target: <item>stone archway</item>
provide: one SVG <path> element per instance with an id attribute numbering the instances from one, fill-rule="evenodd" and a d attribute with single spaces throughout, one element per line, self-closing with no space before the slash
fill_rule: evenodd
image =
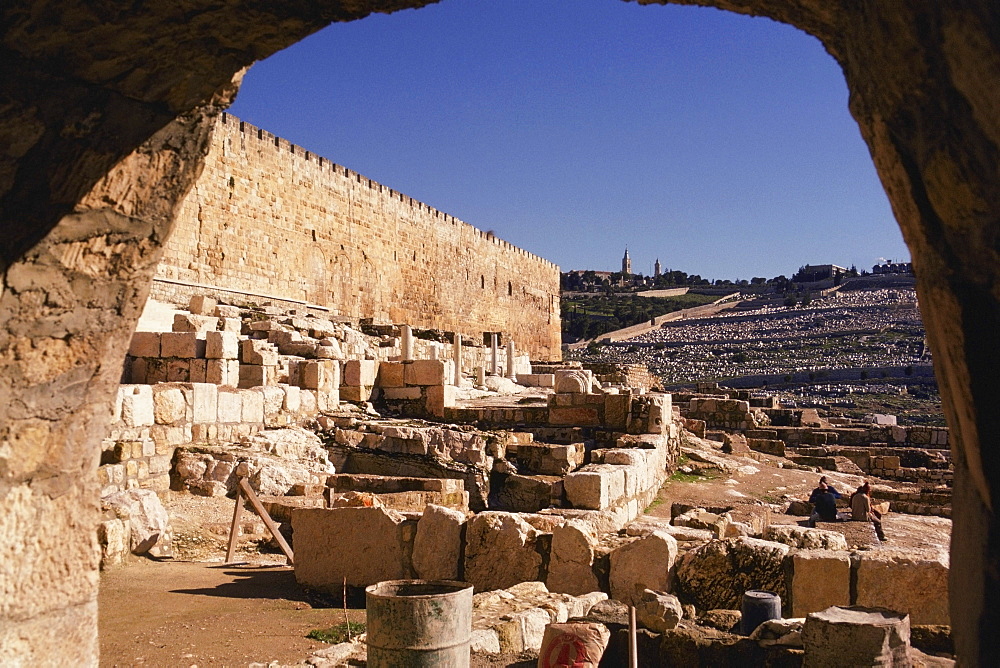
<path id="1" fill-rule="evenodd" d="M 7 659 L 25 663 L 96 663 L 96 485 L 91 476 L 125 348 L 179 202 L 199 172 L 212 119 L 232 100 L 242 68 L 330 23 L 427 4 L 430 0 L 328 0 L 314 3 L 220 4 L 196 0 L 129 7 L 55 1 L 11 0 L 0 13 L 0 237 L 0 557 L 0 650 Z M 952 616 L 959 655 L 968 666 L 989 663 L 1000 610 L 1000 413 L 993 404 L 995 378 L 1000 377 L 1000 349 L 994 342 L 1000 323 L 1000 118 L 1000 6 L 994 0 L 878 2 L 871 0 L 672 0 L 771 17 L 817 36 L 843 69 L 850 91 L 850 108 L 861 129 L 913 256 L 920 296 L 953 439 L 956 470 L 952 559 Z"/>

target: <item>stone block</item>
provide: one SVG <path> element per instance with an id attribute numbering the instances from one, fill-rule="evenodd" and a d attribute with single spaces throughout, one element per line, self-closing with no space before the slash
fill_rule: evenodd
<path id="1" fill-rule="evenodd" d="M 161 358 L 195 358 L 204 357 L 205 341 L 198 338 L 197 334 L 193 332 L 163 332 L 160 337 Z"/>
<path id="2" fill-rule="evenodd" d="M 785 456 L 785 443 L 780 440 L 753 438 L 747 438 L 747 444 L 750 449 L 772 455 L 781 457 Z"/>
<path id="3" fill-rule="evenodd" d="M 264 395 L 262 389 L 254 389 L 252 390 L 240 390 L 239 394 L 242 400 L 242 409 L 240 421 L 246 423 L 264 423 Z"/>
<path id="4" fill-rule="evenodd" d="M 516 514 L 492 511 L 488 511 L 477 514 L 468 521 L 466 532 L 464 580 L 473 584 L 477 592 L 506 588 L 518 583 L 535 581 L 539 579 L 542 556 L 535 550 L 539 532 Z"/>
<path id="5" fill-rule="evenodd" d="M 285 328 L 277 322 L 273 320 L 254 320 L 248 324 L 251 332 L 267 332 L 275 330 L 283 330 Z"/>
<path id="6" fill-rule="evenodd" d="M 171 467 L 171 456 L 167 455 L 156 455 L 149 458 L 149 473 L 151 476 L 169 472 Z"/>
<path id="7" fill-rule="evenodd" d="M 883 548 L 861 552 L 856 567 L 857 589 L 856 604 L 860 606 L 879 607 L 909 614 L 914 624 L 950 624 L 948 601 L 948 583 L 949 559 L 947 554 L 922 554 L 909 550 Z"/>
<path id="8" fill-rule="evenodd" d="M 169 425 L 185 420 L 187 416 L 187 403 L 183 391 L 178 387 L 157 385 L 152 387 L 154 420 L 156 424 Z"/>
<path id="9" fill-rule="evenodd" d="M 595 591 L 600 591 L 601 587 L 594 570 L 595 549 L 597 545 L 597 538 L 592 528 L 587 523 L 570 520 L 563 525 L 553 529 L 549 565 L 546 584 L 550 591 L 575 595 L 580 595 Z"/>
<path id="10" fill-rule="evenodd" d="M 672 395 L 659 393 L 641 396 L 637 400 L 642 403 L 646 418 L 641 433 L 660 434 L 665 433 L 668 424 L 672 423 Z"/>
<path id="11" fill-rule="evenodd" d="M 780 596 L 783 604 L 788 602 L 785 561 L 791 548 L 783 544 L 746 537 L 737 537 L 711 541 L 684 554 L 676 564 L 677 593 L 685 600 L 704 610 L 723 609 L 735 610 L 741 608 L 743 592 L 749 589 L 756 589 L 774 592 Z"/>
<path id="12" fill-rule="evenodd" d="M 203 359 L 193 359 L 187 361 L 189 368 L 189 381 L 202 383 L 207 382 L 207 360 Z"/>
<path id="13" fill-rule="evenodd" d="M 843 551 L 815 550 L 802 550 L 792 554 L 793 571 L 791 589 L 791 617 L 804 617 L 810 613 L 821 611 L 831 606 L 850 606 L 850 553 Z"/>
<path id="14" fill-rule="evenodd" d="M 239 334 L 242 329 L 242 322 L 240 318 L 236 317 L 219 317 L 219 331 L 232 332 Z"/>
<path id="15" fill-rule="evenodd" d="M 137 555 L 148 554 L 154 557 L 173 557 L 172 544 L 172 533 L 168 514 L 156 494 L 149 490 L 132 489 L 105 497 L 101 499 L 102 506 L 114 511 L 118 518 L 128 522 L 130 529 L 130 548 L 132 553 Z"/>
<path id="16" fill-rule="evenodd" d="M 548 422 L 553 425 L 592 426 L 601 425 L 600 412 L 597 408 L 589 407 L 579 407 L 571 406 L 569 407 L 550 407 Z"/>
<path id="17" fill-rule="evenodd" d="M 251 364 L 239 363 L 239 380 L 238 387 L 242 388 L 246 388 L 277 384 L 278 373 L 276 366 L 264 366 Z"/>
<path id="18" fill-rule="evenodd" d="M 424 390 L 417 385 L 412 387 L 390 387 L 382 389 L 382 396 L 387 400 L 418 400 L 422 398 Z"/>
<path id="19" fill-rule="evenodd" d="M 835 607 L 809 614 L 804 624 L 801 639 L 805 652 L 802 664 L 804 668 L 844 668 L 860 666 L 912 666 L 910 644 L 910 620 L 906 615 L 886 610 L 858 607 Z"/>
<path id="20" fill-rule="evenodd" d="M 378 366 L 378 362 L 374 360 L 349 360 L 345 363 L 343 385 L 353 387 L 371 387 L 375 385 Z"/>
<path id="21" fill-rule="evenodd" d="M 300 388 L 328 391 L 340 388 L 340 366 L 338 361 L 332 360 L 317 360 L 298 363 L 298 379 Z"/>
<path id="22" fill-rule="evenodd" d="M 529 473 L 541 475 L 565 475 L 583 465 L 585 454 L 584 443 L 564 444 L 532 443 L 517 447 L 517 460 L 520 470 Z"/>
<path id="23" fill-rule="evenodd" d="M 239 375 L 240 365 L 238 360 L 222 359 L 208 359 L 206 362 L 206 371 L 205 382 L 225 386 L 231 386 L 236 387 L 239 383 Z"/>
<path id="24" fill-rule="evenodd" d="M 283 406 L 285 395 L 285 388 L 280 386 L 268 386 L 261 388 L 260 392 L 263 404 L 263 415 L 266 417 L 272 417 L 281 412 Z"/>
<path id="25" fill-rule="evenodd" d="M 218 317 L 179 313 L 174 315 L 172 327 L 172 332 L 186 332 L 203 333 L 215 330 L 218 324 Z"/>
<path id="26" fill-rule="evenodd" d="M 179 383 L 190 382 L 190 359 L 166 359 L 167 369 L 166 382 Z"/>
<path id="27" fill-rule="evenodd" d="M 295 578 L 300 585 L 336 595 L 340 595 L 345 579 L 348 586 L 363 587 L 382 581 L 412 577 L 412 572 L 406 562 L 407 545 L 404 539 L 405 518 L 397 511 L 373 507 L 327 509 L 295 509 L 290 513 L 295 541 Z"/>
<path id="28" fill-rule="evenodd" d="M 620 449 L 607 449 L 595 451 L 594 455 L 600 453 L 601 463 L 613 465 L 642 467 L 646 465 L 647 459 L 645 450 L 634 448 L 624 448 Z"/>
<path id="29" fill-rule="evenodd" d="M 831 531 L 794 525 L 769 525 L 764 531 L 762 539 L 783 543 L 797 548 L 811 550 L 815 549 L 830 550 L 848 550 L 848 545 L 844 534 L 836 531 Z"/>
<path id="30" fill-rule="evenodd" d="M 437 505 L 427 505 L 418 523 L 414 540 L 412 557 L 413 567 L 417 577 L 431 580 L 438 579 L 455 580 L 459 578 L 464 540 L 463 536 L 466 519 L 465 513 Z"/>
<path id="31" fill-rule="evenodd" d="M 519 374 L 517 376 L 517 383 L 529 387 L 554 387 L 555 383 L 555 374 Z"/>
<path id="32" fill-rule="evenodd" d="M 710 531 L 715 538 L 722 538 L 726 536 L 729 523 L 727 516 L 720 515 L 712 513 L 700 508 L 696 508 L 687 511 L 673 518 L 672 523 L 676 526 Z M 801 527 L 793 527 L 798 529 Z"/>
<path id="33" fill-rule="evenodd" d="M 215 422 L 217 419 L 218 395 L 219 391 L 216 385 L 205 383 L 194 383 L 192 386 L 192 421 L 196 423 Z"/>
<path id="34" fill-rule="evenodd" d="M 637 621 L 640 626 L 656 633 L 661 633 L 677 627 L 683 616 L 682 604 L 675 596 L 663 592 L 646 589 L 642 594 L 639 601 L 636 605 L 636 611 Z"/>
<path id="35" fill-rule="evenodd" d="M 536 513 L 552 505 L 553 497 L 561 497 L 562 481 L 558 476 L 530 476 L 514 474 L 507 474 L 496 496 L 496 509 L 511 512 Z"/>
<path id="36" fill-rule="evenodd" d="M 629 393 L 603 395 L 604 405 L 605 423 L 608 428 L 621 431 L 627 430 L 631 408 L 631 394 Z"/>
<path id="37" fill-rule="evenodd" d="M 102 571 L 125 565 L 130 553 L 130 526 L 128 522 L 117 518 L 101 522 L 98 526 L 98 539 L 101 550 L 101 556 L 100 567 Z"/>
<path id="38" fill-rule="evenodd" d="M 193 295 L 189 301 L 188 309 L 190 313 L 202 316 L 218 316 L 217 310 L 218 304 L 217 300 L 211 297 L 203 295 Z"/>
<path id="39" fill-rule="evenodd" d="M 637 605 L 642 599 L 643 594 L 646 589 L 665 592 L 670 590 L 670 573 L 677 557 L 678 547 L 676 539 L 669 534 L 659 531 L 654 531 L 644 536 L 612 551 L 609 556 L 610 571 L 609 576 L 610 595 L 612 599 L 620 601 L 628 605 Z"/>
<path id="40" fill-rule="evenodd" d="M 340 399 L 340 389 L 334 389 L 332 390 L 316 390 L 317 408 L 320 411 L 333 411 L 339 409 Z"/>
<path id="41" fill-rule="evenodd" d="M 751 450 L 747 443 L 747 439 L 744 435 L 737 433 L 726 433 L 723 437 L 723 443 L 722 450 L 724 453 L 738 455 L 745 455 L 749 454 Z"/>
<path id="42" fill-rule="evenodd" d="M 217 400 L 217 422 L 222 423 L 236 423 L 241 422 L 242 410 L 242 397 L 237 391 L 227 390 L 219 390 Z"/>
<path id="43" fill-rule="evenodd" d="M 340 389 L 340 399 L 345 401 L 358 402 L 365 402 L 370 400 L 372 392 L 372 386 L 345 386 Z"/>
<path id="44" fill-rule="evenodd" d="M 129 348 L 128 354 L 134 357 L 160 357 L 160 332 L 136 332 L 133 333 Z"/>
<path id="45" fill-rule="evenodd" d="M 284 388 L 284 395 L 283 410 L 294 413 L 299 411 L 301 407 L 301 391 L 299 387 L 290 385 Z"/>
<path id="46" fill-rule="evenodd" d="M 456 404 L 457 388 L 452 385 L 433 385 L 426 388 L 426 409 L 429 414 L 436 417 L 444 418 L 445 408 L 452 407 Z"/>
<path id="47" fill-rule="evenodd" d="M 122 385 L 119 389 L 119 394 L 121 401 L 121 419 L 126 427 L 139 427 L 155 424 L 155 417 L 152 387 L 148 385 Z"/>
<path id="48" fill-rule="evenodd" d="M 157 455 L 172 455 L 174 450 L 178 446 L 190 443 L 192 439 L 192 428 L 190 423 L 185 423 L 175 426 L 155 425 L 150 428 L 150 436 L 154 442 Z"/>
<path id="49" fill-rule="evenodd" d="M 409 385 L 427 386 L 436 385 L 445 385 L 448 381 L 446 373 L 446 365 L 444 360 L 435 360 L 417 360 L 403 364 L 404 368 L 404 384 Z"/>
<path id="50" fill-rule="evenodd" d="M 215 331 L 210 331 L 206 333 L 206 344 L 205 357 L 211 359 L 238 359 L 240 351 L 239 338 L 238 334 L 233 332 Z"/>
<path id="51" fill-rule="evenodd" d="M 300 390 L 299 411 L 300 414 L 308 415 L 312 415 L 316 413 L 318 403 L 317 401 L 316 392 L 312 390 Z"/>
<path id="52" fill-rule="evenodd" d="M 240 341 L 239 361 L 247 365 L 270 366 L 274 366 L 278 364 L 278 353 L 271 344 L 264 340 L 252 339 L 245 339 Z"/>
<path id="53" fill-rule="evenodd" d="M 589 465 L 580 470 L 569 474 L 564 478 L 564 487 L 567 499 L 574 508 L 601 510 L 608 508 L 623 496 L 625 488 L 624 472 L 618 467 L 609 465 Z"/>
<path id="54" fill-rule="evenodd" d="M 376 386 L 383 388 L 401 388 L 404 384 L 404 370 L 405 364 L 401 362 L 386 362 L 384 361 L 379 364 L 376 382 Z"/>
<path id="55" fill-rule="evenodd" d="M 126 372 L 123 379 L 132 384 L 149 384 L 147 369 L 149 360 L 158 358 L 143 358 L 132 358 L 126 361 Z M 121 415 L 117 412 L 113 415 L 112 422 L 117 422 Z"/>

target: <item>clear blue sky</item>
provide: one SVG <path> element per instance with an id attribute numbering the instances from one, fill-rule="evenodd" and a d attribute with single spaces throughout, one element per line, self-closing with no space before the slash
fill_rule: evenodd
<path id="1" fill-rule="evenodd" d="M 879 257 L 905 261 L 909 256 L 858 129 L 847 109 L 847 92 L 841 71 L 817 40 L 789 26 L 706 8 L 644 6 L 612 0 L 446 0 L 434 6 L 334 25 L 252 67 L 231 110 L 235 115 L 559 264 L 564 269 L 618 270 L 625 245 L 631 250 L 634 272 L 650 274 L 656 257 L 663 266 L 712 279 L 790 276 L 802 264 L 832 263 L 870 269 Z"/>

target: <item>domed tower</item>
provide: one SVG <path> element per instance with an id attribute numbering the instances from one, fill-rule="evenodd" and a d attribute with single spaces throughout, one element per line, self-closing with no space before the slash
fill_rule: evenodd
<path id="1" fill-rule="evenodd" d="M 622 270 L 621 270 L 623 274 L 632 275 L 632 268 L 631 259 L 626 246 L 624 256 L 622 260 Z"/>

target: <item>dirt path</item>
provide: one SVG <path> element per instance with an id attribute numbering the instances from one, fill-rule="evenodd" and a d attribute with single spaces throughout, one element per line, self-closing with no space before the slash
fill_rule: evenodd
<path id="1" fill-rule="evenodd" d="M 172 668 L 244 667 L 254 663 L 303 666 L 311 653 L 330 646 L 304 637 L 312 629 L 327 628 L 345 621 L 343 609 L 311 608 L 295 581 L 293 569 L 288 566 L 251 564 L 228 566 L 221 564 L 171 561 L 155 562 L 139 558 L 129 567 L 101 574 L 99 601 L 100 665 L 106 667 L 141 666 Z M 534 668 L 538 657 L 523 655 L 473 655 L 470 668 Z M 365 609 L 350 609 L 347 614 L 352 622 L 366 621 Z"/>
<path id="2" fill-rule="evenodd" d="M 102 574 L 99 598 L 99 623 L 102 666 L 130 666 L 141 665 L 170 667 L 245 666 L 253 662 L 292 664 L 302 663 L 310 652 L 327 646 L 304 637 L 311 629 L 328 627 L 343 620 L 343 610 L 313 609 L 304 599 L 294 579 L 294 570 L 284 566 L 226 566 L 219 564 L 166 561 L 160 563 L 137 559 L 134 564 L 126 568 Z M 364 610 L 350 610 L 352 621 L 364 620 Z"/>

